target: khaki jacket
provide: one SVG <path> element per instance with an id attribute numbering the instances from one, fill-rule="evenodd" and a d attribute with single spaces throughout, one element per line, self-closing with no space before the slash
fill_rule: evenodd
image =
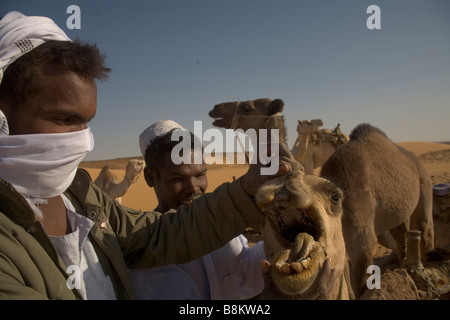
<path id="1" fill-rule="evenodd" d="M 191 206 L 181 206 L 178 210 L 162 215 L 156 212 L 143 212 L 122 206 L 105 194 L 93 184 L 87 171 L 79 170 L 72 184 L 65 194 L 69 197 L 79 214 L 85 215 L 95 223 L 89 234 L 105 274 L 111 277 L 118 299 L 133 299 L 134 295 L 128 275 L 127 268 L 151 267 L 173 263 L 183 263 L 200 257 L 211 251 L 219 248 L 244 231 L 246 225 L 261 222 L 261 214 L 250 197 L 242 190 L 239 179 L 232 183 L 225 183 L 209 194 L 194 201 Z M 67 270 L 39 222 L 35 221 L 33 212 L 23 197 L 8 183 L 0 179 L 0 299 L 81 299 L 80 295 L 76 289 L 70 289 L 66 282 L 68 278 Z"/>

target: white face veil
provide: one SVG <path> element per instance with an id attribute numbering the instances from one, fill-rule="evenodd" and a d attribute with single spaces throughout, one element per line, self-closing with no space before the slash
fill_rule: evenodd
<path id="1" fill-rule="evenodd" d="M 12 184 L 17 191 L 23 195 L 38 216 L 42 218 L 42 213 L 39 209 L 39 204 L 45 203 L 46 199 L 62 194 L 70 185 L 75 175 L 78 166 L 87 153 L 93 149 L 94 143 L 93 136 L 89 128 L 75 132 L 61 133 L 14 135 L 10 136 L 7 119 L 0 109 L 0 178 Z M 27 16 L 15 11 L 11 11 L 0 20 L 0 86 L 5 71 L 9 65 L 26 53 L 49 40 L 66 41 L 72 41 L 49 17 Z"/>
<path id="2" fill-rule="evenodd" d="M 75 175 L 78 166 L 87 153 L 93 149 L 94 143 L 93 136 L 89 128 L 83 130 L 64 133 L 30 134 L 18 135 L 0 135 L 0 178 L 12 184 L 18 192 L 22 194 L 27 198 L 50 198 L 62 194 L 70 185 Z"/>

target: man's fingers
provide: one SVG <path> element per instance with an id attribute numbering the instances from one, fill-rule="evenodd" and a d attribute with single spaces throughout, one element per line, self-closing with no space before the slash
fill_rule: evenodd
<path id="1" fill-rule="evenodd" d="M 319 275 L 319 288 L 318 286 L 319 295 L 318 299 L 323 299 L 321 300 L 329 299 L 329 296 L 333 288 L 337 278 L 337 273 L 336 269 L 331 269 L 331 260 L 330 258 L 326 258 L 322 266 L 322 269 Z"/>
<path id="2" fill-rule="evenodd" d="M 260 264 L 263 274 L 267 274 L 269 272 L 271 264 L 270 263 L 268 260 L 265 259 L 261 261 L 260 260 Z"/>

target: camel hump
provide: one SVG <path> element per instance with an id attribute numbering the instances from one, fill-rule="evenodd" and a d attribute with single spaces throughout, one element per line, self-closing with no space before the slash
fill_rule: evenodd
<path id="1" fill-rule="evenodd" d="M 387 138 L 387 135 L 381 130 L 367 123 L 363 123 L 354 128 L 350 134 L 350 139 L 353 140 L 362 140 L 372 134 L 377 133 L 382 135 Z"/>

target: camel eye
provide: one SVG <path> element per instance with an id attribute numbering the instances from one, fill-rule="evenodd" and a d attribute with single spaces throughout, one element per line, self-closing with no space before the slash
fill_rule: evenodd
<path id="1" fill-rule="evenodd" d="M 341 194 L 336 192 L 332 192 L 334 193 L 331 193 L 330 197 L 332 202 L 337 205 L 340 203 L 341 198 Z"/>

